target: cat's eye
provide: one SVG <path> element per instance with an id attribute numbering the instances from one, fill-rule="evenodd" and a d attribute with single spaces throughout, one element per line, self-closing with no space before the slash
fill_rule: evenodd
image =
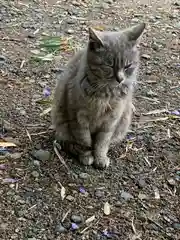
<path id="1" fill-rule="evenodd" d="M 124 69 L 126 70 L 132 66 L 132 63 L 128 63 L 130 64 L 125 65 Z"/>

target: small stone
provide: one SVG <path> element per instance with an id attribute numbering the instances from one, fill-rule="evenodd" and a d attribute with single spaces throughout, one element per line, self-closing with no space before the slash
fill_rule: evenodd
<path id="1" fill-rule="evenodd" d="M 96 194 L 94 195 L 98 198 L 103 198 L 104 196 L 104 191 L 100 190 L 101 189 L 96 189 L 94 194 Z"/>
<path id="2" fill-rule="evenodd" d="M 64 228 L 66 228 L 68 231 L 71 227 L 71 221 L 69 219 L 65 219 L 62 224 Z"/>
<path id="3" fill-rule="evenodd" d="M 170 185 L 175 186 L 176 185 L 176 181 L 172 178 L 168 179 L 167 180 Z"/>
<path id="4" fill-rule="evenodd" d="M 117 201 L 116 203 L 115 201 L 115 207 L 121 207 L 122 206 L 122 202 L 121 201 Z"/>
<path id="5" fill-rule="evenodd" d="M 137 18 L 133 18 L 132 21 L 134 23 L 138 23 L 139 21 L 139 19 Z"/>
<path id="6" fill-rule="evenodd" d="M 38 150 L 33 152 L 32 155 L 37 159 L 41 161 L 48 161 L 49 160 L 51 155 L 50 152 L 45 150 L 40 149 Z"/>
<path id="7" fill-rule="evenodd" d="M 20 111 L 19 111 L 21 115 L 25 116 L 26 115 L 26 111 L 24 109 L 20 109 Z"/>
<path id="8" fill-rule="evenodd" d="M 24 215 L 25 212 L 22 210 L 20 210 L 16 212 L 16 215 L 19 217 L 25 216 Z"/>
<path id="9" fill-rule="evenodd" d="M 68 19 L 66 22 L 69 24 L 75 24 L 76 23 L 76 19 L 72 18 Z"/>
<path id="10" fill-rule="evenodd" d="M 6 57 L 2 55 L 0 55 L 0 64 L 4 64 L 6 61 Z"/>
<path id="11" fill-rule="evenodd" d="M 39 173 L 37 171 L 33 171 L 31 174 L 34 178 L 38 178 L 39 177 Z"/>
<path id="12" fill-rule="evenodd" d="M 66 199 L 71 202 L 74 201 L 74 197 L 70 195 L 68 195 L 67 194 Z"/>
<path id="13" fill-rule="evenodd" d="M 111 4 L 113 3 L 113 0 L 105 0 L 106 3 Z"/>
<path id="14" fill-rule="evenodd" d="M 180 29 L 180 22 L 176 23 L 175 27 L 179 29 Z"/>
<path id="15" fill-rule="evenodd" d="M 84 179 L 85 179 L 89 178 L 89 174 L 85 173 L 80 173 L 79 176 L 79 178 Z"/>
<path id="16" fill-rule="evenodd" d="M 38 160 L 34 160 L 33 162 L 35 166 L 40 166 L 40 162 Z"/>
<path id="17" fill-rule="evenodd" d="M 144 54 L 143 53 L 142 58 L 147 59 L 147 60 L 151 58 L 150 55 L 146 54 Z"/>
<path id="18" fill-rule="evenodd" d="M 26 240 L 36 240 L 38 239 L 34 237 L 33 238 L 29 238 Z"/>
<path id="19" fill-rule="evenodd" d="M 138 197 L 140 200 L 148 199 L 148 196 L 146 194 L 140 193 L 139 192 Z"/>
<path id="20" fill-rule="evenodd" d="M 180 230 L 180 223 L 173 223 L 173 225 L 172 225 L 174 229 Z"/>
<path id="21" fill-rule="evenodd" d="M 151 90 L 150 90 L 145 94 L 149 97 L 153 97 L 157 96 L 157 93 L 156 93 Z"/>
<path id="22" fill-rule="evenodd" d="M 142 178 L 141 177 L 138 181 L 138 183 L 137 183 L 140 188 L 142 188 L 146 186 L 146 183 L 144 179 Z"/>
<path id="23" fill-rule="evenodd" d="M 8 229 L 8 224 L 6 223 L 1 223 L 0 225 L 0 229 L 3 230 L 3 231 Z"/>
<path id="24" fill-rule="evenodd" d="M 23 153 L 20 153 L 16 152 L 18 153 L 13 153 L 8 156 L 8 158 L 12 159 L 13 160 L 17 160 L 21 158 L 22 154 Z"/>
<path id="25" fill-rule="evenodd" d="M 72 215 L 71 217 L 71 221 L 75 223 L 77 223 L 77 224 L 82 222 L 82 217 L 77 215 Z"/>
<path id="26" fill-rule="evenodd" d="M 158 15 L 154 17 L 157 19 L 161 19 L 161 16 Z"/>
<path id="27" fill-rule="evenodd" d="M 81 5 L 80 2 L 74 1 L 72 1 L 72 5 L 76 6 L 80 6 Z"/>
<path id="28" fill-rule="evenodd" d="M 74 32 L 74 30 L 73 29 L 70 29 L 66 30 L 66 33 L 71 34 L 75 33 Z"/>
<path id="29" fill-rule="evenodd" d="M 109 4 L 105 3 L 102 3 L 101 6 L 103 9 L 109 9 Z"/>
<path id="30" fill-rule="evenodd" d="M 180 1 L 177 1 L 172 4 L 175 6 L 180 6 Z"/>
<path id="31" fill-rule="evenodd" d="M 67 229 L 60 223 L 61 224 L 57 224 L 55 228 L 55 232 L 59 233 L 63 233 L 67 231 Z"/>
<path id="32" fill-rule="evenodd" d="M 121 198 L 122 198 L 127 201 L 128 200 L 133 199 L 131 198 L 135 198 L 129 193 L 124 191 L 121 191 Z"/>

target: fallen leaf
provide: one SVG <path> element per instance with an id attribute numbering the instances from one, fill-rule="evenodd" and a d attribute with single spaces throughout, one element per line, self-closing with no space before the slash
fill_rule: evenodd
<path id="1" fill-rule="evenodd" d="M 110 213 L 110 206 L 108 202 L 107 201 L 104 205 L 104 213 L 105 215 L 109 215 Z"/>
<path id="2" fill-rule="evenodd" d="M 39 115 L 42 116 L 47 115 L 51 110 L 53 108 L 50 107 L 46 109 Z"/>
<path id="3" fill-rule="evenodd" d="M 66 189 L 65 191 L 65 189 L 62 185 L 61 190 L 61 199 L 64 200 L 65 196 Z"/>
<path id="4" fill-rule="evenodd" d="M 92 216 L 87 219 L 86 218 L 85 224 L 88 224 L 95 220 L 95 215 Z"/>
<path id="5" fill-rule="evenodd" d="M 6 148 L 7 147 L 15 147 L 17 146 L 13 143 L 9 142 L 0 142 L 0 147 Z"/>
<path id="6" fill-rule="evenodd" d="M 40 54 L 40 50 L 36 49 L 34 49 L 30 51 L 32 53 L 36 55 Z"/>
<path id="7" fill-rule="evenodd" d="M 96 26 L 92 28 L 95 28 L 93 29 L 100 31 L 102 31 L 106 28 L 103 26 Z"/>

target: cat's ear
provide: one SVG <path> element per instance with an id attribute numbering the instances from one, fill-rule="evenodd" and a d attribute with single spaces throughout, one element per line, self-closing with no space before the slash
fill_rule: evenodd
<path id="1" fill-rule="evenodd" d="M 141 24 L 136 25 L 123 31 L 126 35 L 129 41 L 132 41 L 136 43 L 139 42 L 143 32 L 145 28 L 145 23 L 141 23 Z"/>
<path id="2" fill-rule="evenodd" d="M 89 46 L 91 50 L 95 50 L 100 48 L 103 47 L 103 43 L 100 37 L 100 36 L 99 32 L 91 28 L 89 28 Z"/>

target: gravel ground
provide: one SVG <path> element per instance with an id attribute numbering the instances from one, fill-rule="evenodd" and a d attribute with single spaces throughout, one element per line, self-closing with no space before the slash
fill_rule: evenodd
<path id="1" fill-rule="evenodd" d="M 122 0 L 91 1 L 87 0 L 67 1 L 57 1 L 53 0 L 43 1 L 33 0 L 19 1 L 1 0 L 0 5 L 0 113 L 1 120 L 0 133 L 0 239 L 5 240 L 71 240 L 87 239 L 98 240 L 112 239 L 133 240 L 180 240 L 180 187 L 180 110 L 180 36 L 180 1 L 152 1 L 142 0 L 138 1 Z M 64 65 L 77 49 L 81 48 L 88 39 L 88 26 L 92 26 L 97 29 L 117 30 L 122 27 L 132 25 L 142 21 L 146 22 L 147 26 L 141 45 L 141 66 L 139 82 L 136 92 L 134 103 L 136 110 L 134 115 L 132 127 L 126 140 L 108 153 L 112 160 L 110 168 L 103 171 L 96 170 L 91 167 L 84 167 L 61 151 L 60 153 L 66 164 L 57 157 L 53 147 L 53 135 L 49 113 L 44 112 L 49 106 L 49 98 L 43 96 L 43 90 L 48 87 L 52 93 L 55 82 L 56 73 L 62 70 Z M 50 49 L 53 55 L 43 49 L 39 42 L 48 37 L 56 37 L 61 42 L 57 50 Z M 5 141 L 17 145 L 7 149 L 8 153 L 1 148 Z M 47 58 L 39 57 L 41 53 Z"/>

